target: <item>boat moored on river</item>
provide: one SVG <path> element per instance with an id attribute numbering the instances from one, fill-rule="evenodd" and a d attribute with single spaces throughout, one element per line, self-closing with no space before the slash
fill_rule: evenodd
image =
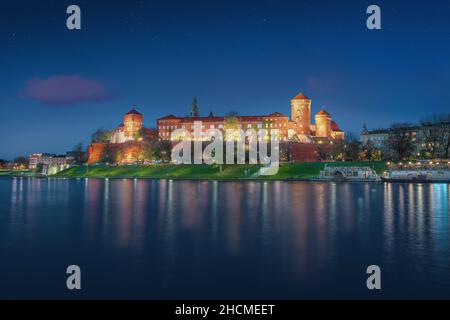
<path id="1" fill-rule="evenodd" d="M 377 182 L 382 181 L 380 177 L 371 167 L 367 166 L 331 166 L 325 165 L 324 170 L 320 171 L 319 176 L 312 180 L 319 181 L 349 181 L 372 182 Z"/>
<path id="2" fill-rule="evenodd" d="M 391 170 L 385 173 L 383 177 L 383 181 L 394 182 L 450 182 L 450 170 L 420 170 Z"/>

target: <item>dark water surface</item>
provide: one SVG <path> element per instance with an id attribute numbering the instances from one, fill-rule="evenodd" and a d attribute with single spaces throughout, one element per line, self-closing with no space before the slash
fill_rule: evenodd
<path id="1" fill-rule="evenodd" d="M 224 298 L 362 298 L 419 297 L 423 298 L 450 297 L 450 275 L 449 184 L 403 184 L 272 182 L 210 182 L 135 180 L 0 178 L 0 298 L 7 298 Z M 72 264 L 80 265 L 82 272 L 82 290 L 77 292 L 66 290 L 66 267 Z M 372 264 L 380 265 L 382 290 L 376 292 L 366 289 L 366 267 Z"/>

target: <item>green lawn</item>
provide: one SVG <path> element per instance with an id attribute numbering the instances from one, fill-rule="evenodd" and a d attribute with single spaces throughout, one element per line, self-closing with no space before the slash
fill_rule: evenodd
<path id="1" fill-rule="evenodd" d="M 137 165 L 105 166 L 101 165 L 89 166 L 76 166 L 63 171 L 53 176 L 56 177 L 69 177 L 74 178 L 78 177 L 125 178 L 153 178 L 158 179 L 162 178 L 177 179 L 206 179 L 217 180 L 240 179 L 255 179 L 252 175 L 257 172 L 261 166 L 259 165 L 211 165 L 182 165 L 160 164 L 158 165 Z M 256 179 L 265 179 L 269 180 L 278 179 L 302 179 L 311 178 L 318 175 L 326 163 L 320 162 L 304 162 L 306 163 L 284 164 L 280 165 L 277 175 L 256 177 Z M 384 162 L 334 162 L 327 165 L 338 166 L 370 166 L 375 169 L 379 174 L 388 168 Z"/>
<path id="2" fill-rule="evenodd" d="M 24 175 L 30 175 L 31 173 L 31 171 L 27 170 L 10 170 L 0 169 L 0 176 L 7 176 Z"/>

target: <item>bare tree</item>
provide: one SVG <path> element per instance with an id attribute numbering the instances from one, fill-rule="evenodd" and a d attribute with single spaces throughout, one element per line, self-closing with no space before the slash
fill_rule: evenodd
<path id="1" fill-rule="evenodd" d="M 441 128 L 440 143 L 442 147 L 442 157 L 445 158 L 449 158 L 450 148 L 450 114 L 448 114 L 444 116 L 442 121 L 440 125 L 441 125 Z"/>
<path id="2" fill-rule="evenodd" d="M 413 137 L 414 127 L 407 123 L 398 123 L 392 125 L 389 134 L 388 141 L 389 149 L 391 153 L 390 157 L 395 160 L 401 160 L 406 159 L 411 156 L 414 149 Z"/>

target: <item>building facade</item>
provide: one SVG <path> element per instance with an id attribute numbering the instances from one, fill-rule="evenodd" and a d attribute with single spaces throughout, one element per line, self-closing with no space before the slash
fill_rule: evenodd
<path id="1" fill-rule="evenodd" d="M 33 170 L 37 168 L 37 166 L 41 164 L 50 166 L 55 165 L 59 166 L 62 165 L 69 165 L 73 163 L 75 159 L 71 156 L 65 155 L 59 155 L 44 153 L 34 153 L 29 155 L 29 169 Z"/>
<path id="2" fill-rule="evenodd" d="M 275 112 L 267 115 L 219 117 L 212 116 L 206 117 L 179 117 L 174 115 L 170 115 L 157 119 L 157 125 L 158 135 L 160 139 L 167 140 L 178 140 L 180 137 L 172 137 L 172 133 L 178 129 L 183 129 L 187 131 L 192 138 L 194 131 L 194 122 L 198 121 L 202 121 L 201 133 L 203 141 L 209 139 L 206 133 L 207 129 L 218 129 L 224 132 L 229 129 L 241 129 L 245 132 L 248 128 L 257 131 L 260 129 L 265 129 L 271 134 L 274 130 L 278 130 L 280 141 L 298 140 L 304 142 L 311 142 L 315 137 L 329 139 L 344 139 L 344 133 L 333 119 L 329 113 L 322 109 L 314 116 L 315 124 L 311 124 L 311 99 L 301 93 L 291 99 L 291 117 L 278 112 Z"/>

